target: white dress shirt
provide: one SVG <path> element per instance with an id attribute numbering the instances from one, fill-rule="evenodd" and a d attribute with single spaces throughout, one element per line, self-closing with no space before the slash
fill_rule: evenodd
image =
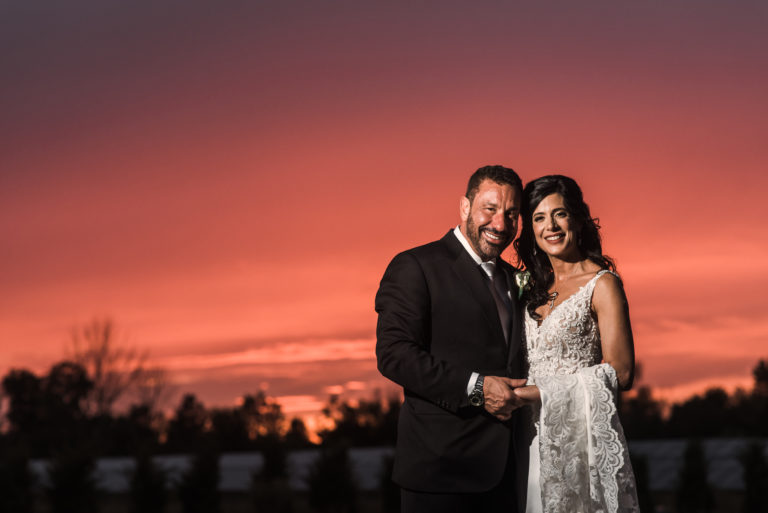
<path id="1" fill-rule="evenodd" d="M 492 279 L 492 267 L 481 265 L 484 263 L 480 256 L 476 254 L 464 235 L 461 231 L 459 226 L 456 226 L 453 232 L 457 239 L 466 250 L 470 256 L 483 270 Z M 479 376 L 479 372 L 472 372 L 466 388 L 467 395 L 470 395 L 473 390 Z M 495 267 L 496 263 L 495 258 L 490 261 Z"/>

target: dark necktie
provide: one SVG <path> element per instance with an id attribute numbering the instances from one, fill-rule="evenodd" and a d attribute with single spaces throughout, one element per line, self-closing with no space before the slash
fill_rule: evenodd
<path id="1" fill-rule="evenodd" d="M 489 278 L 489 287 L 496 304 L 504 335 L 505 340 L 508 344 L 509 338 L 509 329 L 511 318 L 511 303 L 508 292 L 506 276 L 503 270 L 497 266 L 494 262 L 485 262 L 481 264 L 485 273 Z"/>

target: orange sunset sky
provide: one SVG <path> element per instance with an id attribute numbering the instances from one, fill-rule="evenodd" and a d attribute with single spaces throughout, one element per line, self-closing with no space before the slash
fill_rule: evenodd
<path id="1" fill-rule="evenodd" d="M 710 385 L 749 386 L 756 360 L 767 357 L 768 214 L 765 207 L 768 182 L 768 7 L 759 1 L 579 2 L 447 1 L 140 1 L 92 0 L 24 2 L 0 0 L 0 337 L 0 373 L 19 366 L 43 373 L 62 357 L 72 327 L 106 315 L 115 320 L 126 343 L 150 350 L 152 362 L 169 369 L 179 392 L 194 392 L 208 405 L 232 405 L 239 396 L 265 388 L 290 414 L 319 408 L 331 392 L 364 395 L 388 385 L 376 370 L 374 293 L 386 265 L 398 251 L 439 238 L 458 223 L 458 204 L 470 172 L 484 164 L 502 164 L 516 169 L 525 181 L 554 171 L 576 177 L 603 229 L 605 251 L 616 259 L 629 296 L 642 384 L 652 385 L 660 396 L 679 398 Z"/>

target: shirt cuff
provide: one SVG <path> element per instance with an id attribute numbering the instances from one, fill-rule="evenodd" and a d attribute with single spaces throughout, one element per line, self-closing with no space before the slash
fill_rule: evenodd
<path id="1" fill-rule="evenodd" d="M 475 386 L 477 380 L 479 376 L 479 372 L 472 372 L 472 373 L 468 382 L 466 391 L 468 396 L 471 394 Z"/>

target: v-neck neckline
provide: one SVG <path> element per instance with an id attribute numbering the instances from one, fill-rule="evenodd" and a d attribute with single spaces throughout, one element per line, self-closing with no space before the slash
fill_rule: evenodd
<path id="1" fill-rule="evenodd" d="M 578 295 L 595 279 L 602 274 L 601 271 L 599 271 L 575 292 L 567 297 L 560 303 L 551 308 L 548 315 L 541 320 L 540 322 L 533 319 L 536 323 L 537 330 L 541 328 L 546 320 L 550 318 L 561 306 L 570 300 L 574 297 Z"/>

